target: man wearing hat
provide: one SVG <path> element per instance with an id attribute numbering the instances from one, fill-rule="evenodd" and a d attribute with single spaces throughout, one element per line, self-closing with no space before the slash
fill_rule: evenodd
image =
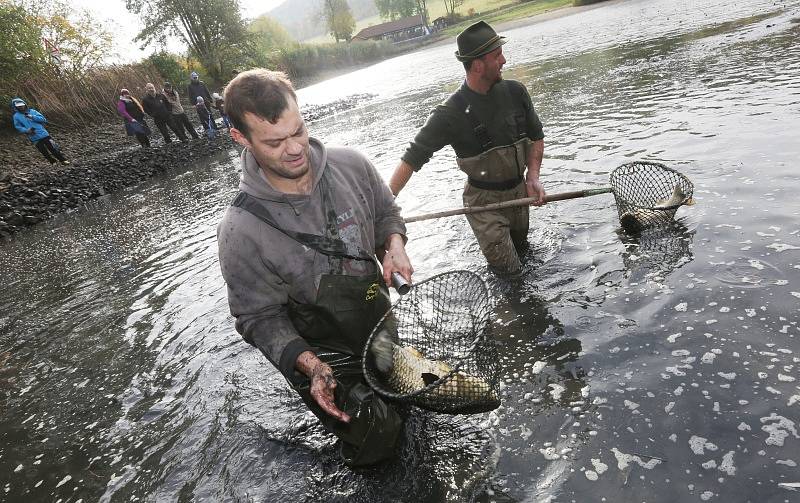
<path id="1" fill-rule="evenodd" d="M 529 95 L 524 85 L 516 81 L 502 79 L 501 70 L 506 61 L 501 50 L 506 38 L 500 36 L 486 23 L 481 21 L 472 25 L 458 35 L 456 58 L 464 64 L 466 75 L 463 85 L 441 105 L 437 106 L 405 152 L 390 181 L 390 188 L 396 196 L 411 178 L 435 153 L 446 145 L 451 145 L 457 156 L 457 166 L 469 176 L 463 194 L 464 206 L 478 206 L 526 197 L 537 197 L 542 205 L 545 191 L 538 178 L 544 149 L 542 125 L 534 109 Z M 466 215 L 489 266 L 503 273 L 517 273 L 521 270 L 520 254 L 527 245 L 529 222 L 528 206 Z"/>
<path id="2" fill-rule="evenodd" d="M 209 114 L 211 114 L 211 105 L 213 102 L 211 95 L 205 83 L 199 79 L 198 73 L 193 71 L 190 75 L 190 82 L 187 87 L 189 101 L 193 104 L 197 102 L 197 97 L 201 97 Z"/>

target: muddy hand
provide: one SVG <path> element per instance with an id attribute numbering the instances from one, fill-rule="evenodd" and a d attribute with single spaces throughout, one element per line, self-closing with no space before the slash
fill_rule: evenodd
<path id="1" fill-rule="evenodd" d="M 337 382 L 330 367 L 324 363 L 320 363 L 312 370 L 310 393 L 319 406 L 328 414 L 345 423 L 350 422 L 350 416 L 338 408 L 334 401 L 334 391 L 337 385 Z"/>

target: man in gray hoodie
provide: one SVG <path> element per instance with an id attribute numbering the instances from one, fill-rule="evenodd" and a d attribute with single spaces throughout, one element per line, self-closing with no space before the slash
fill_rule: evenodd
<path id="1" fill-rule="evenodd" d="M 238 195 L 218 226 L 220 266 L 227 285 L 229 305 L 239 333 L 262 352 L 282 374 L 324 426 L 342 440 L 340 453 L 351 467 L 372 464 L 391 457 L 403 422 L 398 413 L 367 386 L 361 371 L 361 357 L 367 337 L 389 306 L 387 286 L 394 271 L 410 281 L 413 270 L 405 251 L 405 225 L 390 191 L 370 162 L 362 154 L 347 148 L 327 148 L 319 140 L 310 137 L 300 113 L 292 85 L 283 73 L 257 69 L 241 73 L 226 86 L 224 98 L 232 126 L 230 135 L 245 148 L 241 156 L 242 172 Z"/>

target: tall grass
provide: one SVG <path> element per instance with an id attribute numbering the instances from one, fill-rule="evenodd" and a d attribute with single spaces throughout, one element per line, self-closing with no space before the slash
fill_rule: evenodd
<path id="1" fill-rule="evenodd" d="M 0 110 L 0 116 L 4 125 L 9 126 L 11 122 L 10 98 L 17 96 L 26 101 L 30 107 L 35 108 L 59 126 L 84 126 L 104 121 L 116 116 L 116 102 L 121 88 L 128 88 L 134 96 L 141 97 L 144 93 L 144 86 L 148 81 L 158 85 L 164 80 L 153 64 L 145 62 L 127 65 L 117 65 L 89 71 L 83 74 L 61 75 L 49 71 L 45 71 L 27 76 L 15 82 L 0 82 L 0 98 L 5 104 Z"/>

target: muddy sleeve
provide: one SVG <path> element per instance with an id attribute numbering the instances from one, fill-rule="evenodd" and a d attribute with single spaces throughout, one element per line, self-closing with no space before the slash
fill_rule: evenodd
<path id="1" fill-rule="evenodd" d="M 289 379 L 293 375 L 297 357 L 303 352 L 312 349 L 299 335 L 288 317 L 287 307 L 288 299 L 288 286 L 261 257 L 268 244 L 261 231 L 261 223 L 242 210 L 231 208 L 218 229 L 219 260 L 223 276 L 226 283 L 230 310 L 235 319 L 235 327 L 245 340 L 259 349 L 280 372 Z"/>
<path id="2" fill-rule="evenodd" d="M 453 129 L 450 118 L 447 113 L 444 106 L 439 106 L 432 113 L 425 124 L 419 131 L 401 158 L 417 171 L 426 163 L 430 160 L 433 154 L 445 146 L 451 143 L 451 137 L 450 133 Z"/>

